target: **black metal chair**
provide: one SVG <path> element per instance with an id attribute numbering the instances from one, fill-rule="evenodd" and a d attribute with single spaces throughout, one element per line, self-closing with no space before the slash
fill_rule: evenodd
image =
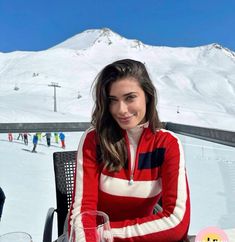
<path id="1" fill-rule="evenodd" d="M 73 186 L 74 182 L 74 177 L 76 158 L 76 151 L 65 151 L 61 152 L 57 152 L 53 153 L 54 171 L 55 175 L 56 195 L 57 207 L 56 209 L 51 207 L 48 211 L 44 228 L 43 242 L 52 242 L 52 233 L 53 221 L 54 213 L 57 212 L 57 217 L 58 237 L 63 234 L 65 220 L 69 210 L 72 199 Z"/>

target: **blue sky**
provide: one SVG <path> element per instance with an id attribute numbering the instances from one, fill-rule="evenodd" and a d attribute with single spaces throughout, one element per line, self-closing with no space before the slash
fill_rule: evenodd
<path id="1" fill-rule="evenodd" d="M 0 52 L 9 52 L 17 50 L 35 51 L 49 48 L 87 29 L 100 28 L 107 27 L 125 37 L 132 39 L 137 39 L 147 44 L 159 46 L 181 46 L 190 47 L 216 43 L 235 51 L 235 12 L 235 0 L 229 0 L 142 0 L 40 0 L 0 0 Z"/>

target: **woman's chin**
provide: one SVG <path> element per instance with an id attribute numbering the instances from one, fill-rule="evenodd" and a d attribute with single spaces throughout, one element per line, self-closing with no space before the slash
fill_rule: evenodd
<path id="1" fill-rule="evenodd" d="M 138 125 L 136 124 L 131 122 L 129 123 L 124 124 L 126 123 L 119 123 L 119 125 L 122 129 L 126 130 L 134 128 Z"/>

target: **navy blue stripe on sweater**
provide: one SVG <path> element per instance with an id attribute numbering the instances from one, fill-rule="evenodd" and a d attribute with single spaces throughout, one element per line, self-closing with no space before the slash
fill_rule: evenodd
<path id="1" fill-rule="evenodd" d="M 164 160 L 165 148 L 158 148 L 151 152 L 143 153 L 142 152 L 139 156 L 138 167 L 139 170 L 145 169 L 149 169 L 154 168 L 161 166 Z"/>

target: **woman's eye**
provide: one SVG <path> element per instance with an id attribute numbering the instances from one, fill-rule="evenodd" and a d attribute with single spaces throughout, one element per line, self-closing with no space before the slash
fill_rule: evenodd
<path id="1" fill-rule="evenodd" d="M 118 100 L 111 98 L 109 98 L 109 103 L 111 104 L 116 102 Z"/>
<path id="2" fill-rule="evenodd" d="M 129 101 L 132 101 L 136 96 L 135 95 L 131 95 L 127 97 L 128 102 Z"/>

